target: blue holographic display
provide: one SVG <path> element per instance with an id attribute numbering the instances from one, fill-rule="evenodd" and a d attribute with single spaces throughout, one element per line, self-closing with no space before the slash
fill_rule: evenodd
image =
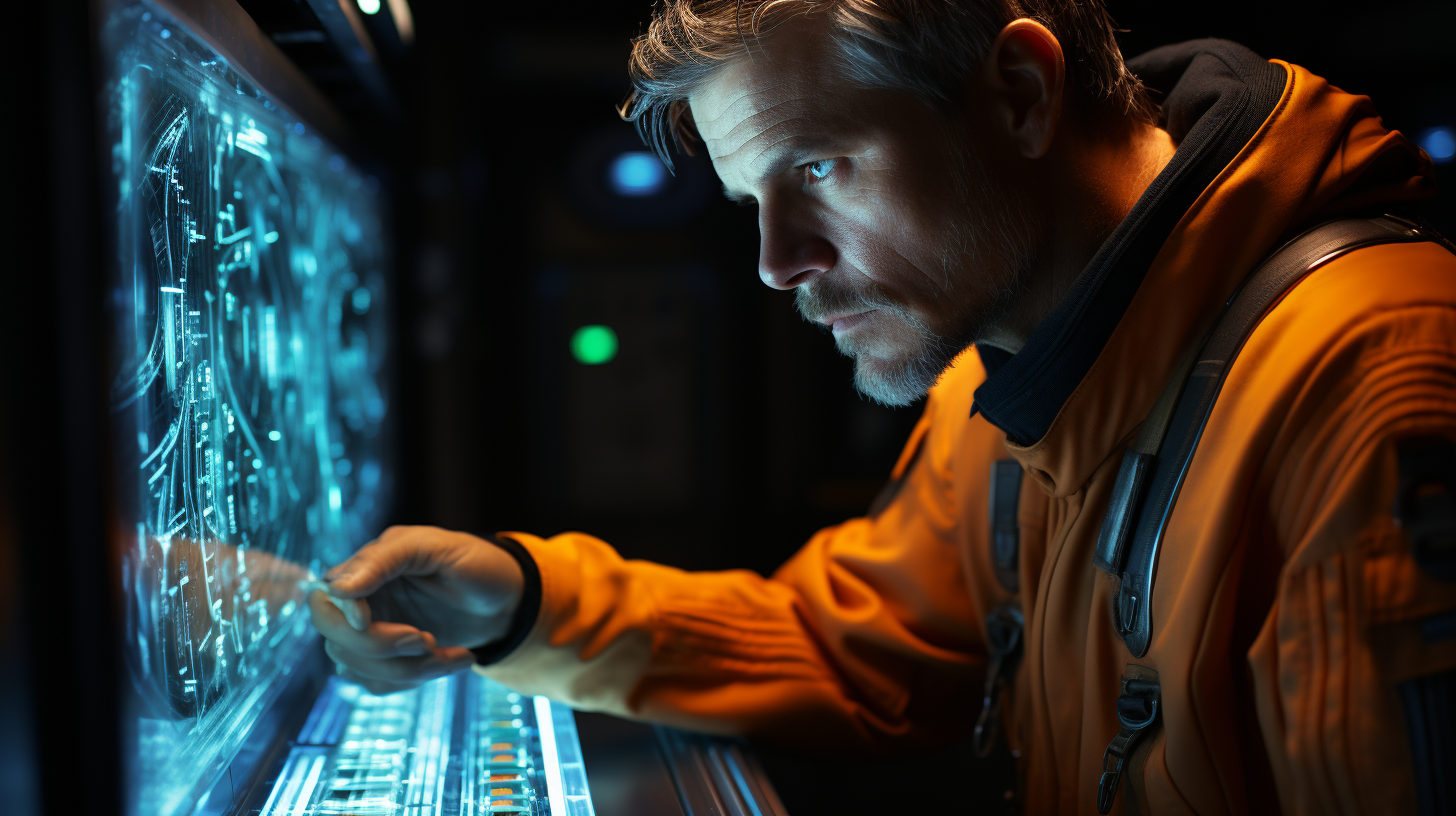
<path id="1" fill-rule="evenodd" d="M 666 186 L 668 179 L 668 170 L 654 153 L 643 151 L 629 151 L 618 155 L 611 163 L 609 172 L 612 188 L 619 195 L 633 197 L 642 197 L 656 194 Z"/>
<path id="2" fill-rule="evenodd" d="M 132 2 L 115 9 L 106 22 L 110 138 L 118 242 L 112 294 L 114 369 L 111 397 L 117 440 L 119 530 L 123 530 L 127 649 L 137 708 L 133 813 L 164 816 L 186 812 L 230 759 L 313 637 L 299 582 L 339 561 L 378 529 L 389 493 L 385 438 L 387 349 L 384 228 L 377 185 L 158 6 Z"/>

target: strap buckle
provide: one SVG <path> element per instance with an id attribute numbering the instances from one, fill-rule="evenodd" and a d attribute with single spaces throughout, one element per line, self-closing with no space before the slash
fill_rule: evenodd
<path id="1" fill-rule="evenodd" d="M 1005 690 L 1021 656 L 1024 616 L 1017 602 L 1011 601 L 998 606 L 987 616 L 986 623 L 988 644 L 991 654 L 984 687 L 983 702 L 972 736 L 972 748 L 977 757 L 984 758 L 989 755 L 995 743 L 1001 720 L 1001 708 Z"/>
<path id="2" fill-rule="evenodd" d="M 1117 715 L 1122 728 L 1105 749 L 1102 764 L 1103 771 L 1098 785 L 1097 804 L 1099 814 L 1109 814 L 1128 760 L 1159 715 L 1160 687 L 1157 679 L 1123 678 L 1122 692 L 1117 701 Z"/>

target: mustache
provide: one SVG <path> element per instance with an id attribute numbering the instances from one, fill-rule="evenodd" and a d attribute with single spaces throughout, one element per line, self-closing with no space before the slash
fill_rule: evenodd
<path id="1" fill-rule="evenodd" d="M 822 325 L 826 316 L 861 312 L 873 309 L 902 311 L 901 307 L 892 301 L 880 287 L 872 282 L 868 286 L 861 288 L 850 287 L 822 278 L 815 282 L 799 286 L 795 291 L 795 306 L 805 321 Z"/>

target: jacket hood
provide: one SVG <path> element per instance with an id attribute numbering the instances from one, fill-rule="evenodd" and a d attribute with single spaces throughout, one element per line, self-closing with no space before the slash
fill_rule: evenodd
<path id="1" fill-rule="evenodd" d="M 1155 50 L 1128 62 L 1162 107 L 1161 123 L 1178 146 L 1173 157 L 1085 268 L 1066 297 L 1014 356 L 991 348 L 978 349 L 989 376 L 975 393 L 975 410 L 1007 433 L 1009 450 L 1052 496 L 1074 493 L 1143 421 L 1185 350 L 1201 338 L 1246 274 L 1285 237 L 1330 218 L 1430 196 L 1435 191 L 1431 160 L 1399 133 L 1385 129 L 1368 97 L 1345 93 L 1300 67 L 1276 60 L 1266 61 L 1244 47 L 1222 40 L 1198 40 Z"/>

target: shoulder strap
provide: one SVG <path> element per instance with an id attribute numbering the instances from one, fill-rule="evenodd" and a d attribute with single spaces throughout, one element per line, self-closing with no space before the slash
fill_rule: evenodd
<path id="1" fill-rule="evenodd" d="M 1297 236 L 1270 255 L 1248 276 L 1231 298 L 1197 354 L 1187 355 L 1175 372 L 1122 463 L 1094 555 L 1094 564 L 1120 579 L 1113 611 L 1117 632 L 1134 657 L 1144 656 L 1151 641 L 1150 603 L 1159 551 L 1168 521 L 1206 423 L 1231 364 L 1260 320 L 1291 288 L 1313 270 L 1350 251 L 1373 244 L 1430 241 L 1445 243 L 1439 236 L 1401 218 L 1387 215 L 1373 218 L 1345 219 L 1324 223 Z"/>

